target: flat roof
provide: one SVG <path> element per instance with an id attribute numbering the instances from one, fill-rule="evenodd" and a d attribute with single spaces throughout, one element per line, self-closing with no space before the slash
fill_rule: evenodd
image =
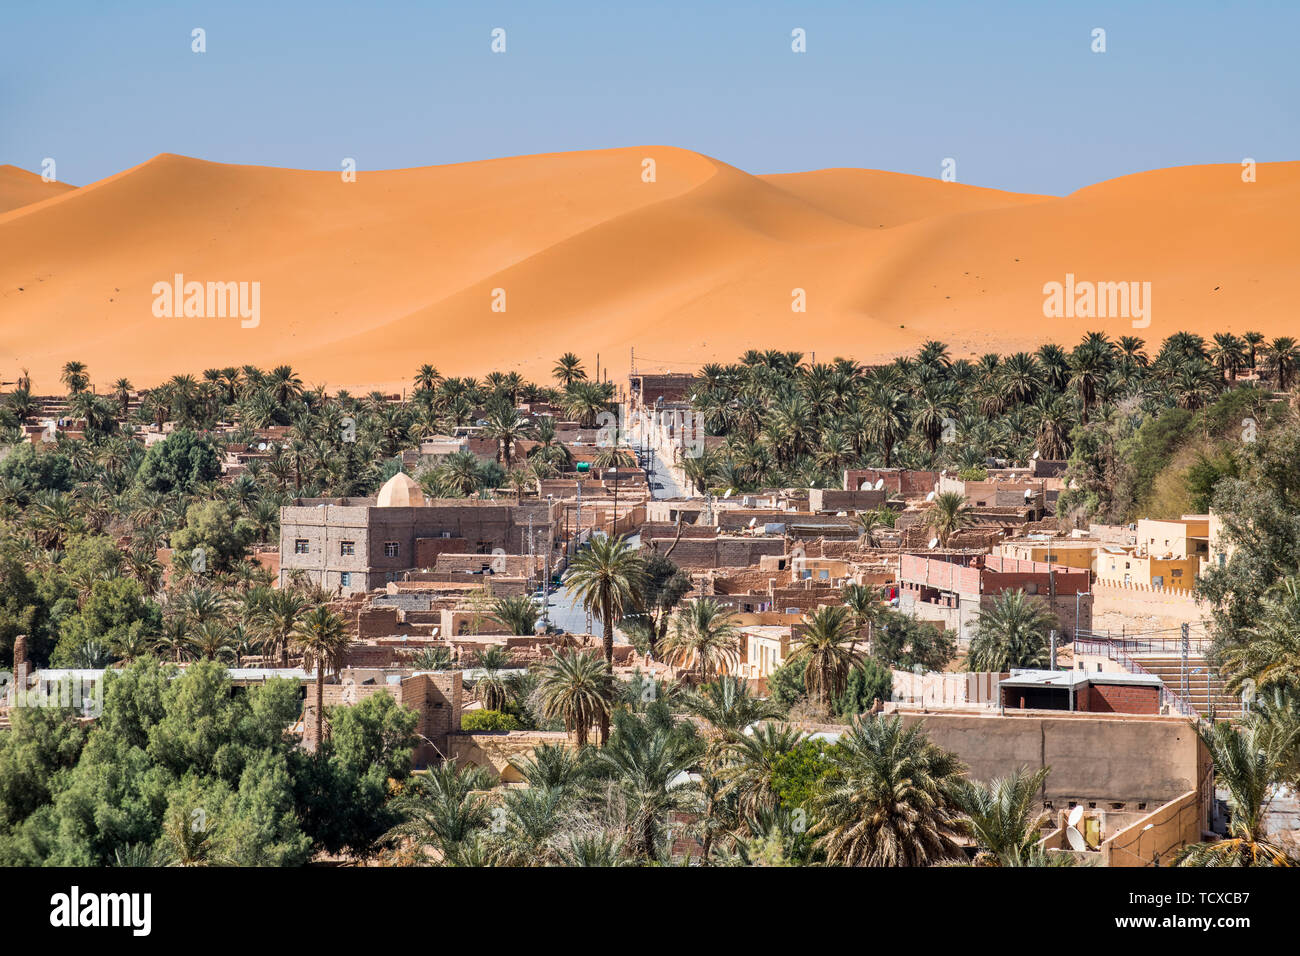
<path id="1" fill-rule="evenodd" d="M 1143 674 L 1091 672 L 1078 669 L 1053 671 L 1049 670 L 1028 670 L 1012 671 L 1011 676 L 1002 680 L 999 685 L 1006 687 L 1055 687 L 1068 688 L 1091 684 L 1111 685 L 1122 684 L 1129 685 L 1163 687 L 1163 681 L 1155 675 Z"/>

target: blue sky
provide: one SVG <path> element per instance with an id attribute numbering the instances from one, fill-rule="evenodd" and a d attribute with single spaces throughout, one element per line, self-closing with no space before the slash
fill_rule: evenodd
<path id="1" fill-rule="evenodd" d="M 944 157 L 954 157 L 960 182 L 1059 195 L 1098 181 L 1151 168 L 1204 163 L 1300 159 L 1300 68 L 1295 58 L 1300 2 L 1280 2 L 936 2 L 670 3 L 486 2 L 147 2 L 75 0 L 57 4 L 7 3 L 0 21 L 0 161 L 32 169 L 54 156 L 61 179 L 82 185 L 168 151 L 223 161 L 331 170 L 352 156 L 361 170 L 438 164 L 528 153 L 653 144 L 692 148 L 757 174 L 856 165 L 938 177 Z M 807 31 L 807 53 L 792 53 L 790 33 L 797 26 Z M 206 29 L 207 53 L 190 52 L 192 28 Z M 489 51 L 494 27 L 506 29 L 507 53 Z M 1089 49 L 1095 27 L 1106 29 L 1106 53 Z"/>

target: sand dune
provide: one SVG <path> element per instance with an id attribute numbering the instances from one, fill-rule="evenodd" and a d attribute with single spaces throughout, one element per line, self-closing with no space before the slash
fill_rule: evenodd
<path id="1" fill-rule="evenodd" d="M 1062 198 L 1016 194 L 880 171 L 845 169 L 757 177 L 690 151 L 656 146 L 505 159 L 449 166 L 360 173 L 350 184 L 337 173 L 223 165 L 166 154 L 97 183 L 0 214 L 0 374 L 29 367 L 37 390 L 56 390 L 58 367 L 71 358 L 87 361 L 97 385 L 125 375 L 139 386 L 211 366 L 291 363 L 309 382 L 349 388 L 400 387 L 425 360 L 447 374 L 481 374 L 500 367 L 546 380 L 555 355 L 569 349 L 623 376 L 633 347 L 643 370 L 733 357 L 745 347 L 784 348 L 870 360 L 899 353 L 932 336 L 949 341 L 958 354 L 1032 346 L 1050 338 L 1072 344 L 1088 328 L 1158 339 L 1176 330 L 1295 332 L 1294 308 L 1285 289 L 1299 259 L 1300 162 L 1261 165 L 1256 183 L 1242 184 L 1236 164 L 1159 170 L 1101 183 Z M 1081 280 L 1151 282 L 1151 325 L 1136 331 L 1130 318 L 1045 320 L 1043 285 L 1068 273 Z M 153 287 L 181 272 L 188 281 L 261 283 L 257 327 L 243 329 L 238 317 L 155 318 Z M 0 210 L 23 177 L 0 167 Z M 791 311 L 793 289 L 805 290 L 807 312 Z M 642 160 L 656 160 L 655 182 L 642 181 Z"/>
<path id="2" fill-rule="evenodd" d="M 58 182 L 47 183 L 38 175 L 11 165 L 0 165 L 0 214 L 63 194 L 76 188 L 69 184 Z"/>

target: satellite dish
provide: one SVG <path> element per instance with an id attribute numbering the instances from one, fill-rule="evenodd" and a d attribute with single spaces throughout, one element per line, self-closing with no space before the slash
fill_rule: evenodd
<path id="1" fill-rule="evenodd" d="M 865 480 L 860 483 L 858 490 L 869 490 L 869 482 Z"/>
<path id="2" fill-rule="evenodd" d="M 927 494 L 925 501 L 932 502 L 936 494 L 932 491 Z"/>
<path id="3" fill-rule="evenodd" d="M 756 523 L 756 517 L 751 517 L 748 524 L 749 527 L 754 527 Z"/>
<path id="4" fill-rule="evenodd" d="M 1082 806 L 1076 805 L 1070 812 L 1067 818 L 1067 825 L 1071 827 L 1076 827 L 1083 818 L 1084 811 Z"/>
<path id="5" fill-rule="evenodd" d="M 1029 499 L 1033 497 L 1033 493 L 1032 489 L 1025 489 L 1024 494 L 1025 499 Z"/>
<path id="6" fill-rule="evenodd" d="M 724 499 L 728 498 L 731 496 L 733 488 L 728 488 L 724 494 Z"/>
<path id="7" fill-rule="evenodd" d="M 1086 850 L 1086 842 L 1081 832 L 1072 827 L 1066 830 L 1066 836 L 1072 850 L 1078 851 L 1082 851 Z"/>
<path id="8" fill-rule="evenodd" d="M 878 478 L 874 486 L 874 490 L 879 490 L 883 489 L 884 482 L 882 478 Z"/>
<path id="9" fill-rule="evenodd" d="M 1031 455 L 1031 459 L 1036 460 L 1039 458 L 1040 454 L 1039 450 L 1035 450 Z"/>
<path id="10" fill-rule="evenodd" d="M 928 549 L 934 549 L 938 543 L 939 538 L 935 537 L 931 538 L 927 545 Z"/>

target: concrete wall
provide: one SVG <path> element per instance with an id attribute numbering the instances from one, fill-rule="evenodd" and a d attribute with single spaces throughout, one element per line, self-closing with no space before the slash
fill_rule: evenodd
<path id="1" fill-rule="evenodd" d="M 1103 841 L 1100 848 L 1102 866 L 1136 867 L 1151 866 L 1158 860 L 1161 866 L 1171 865 L 1174 857 L 1183 846 L 1200 841 L 1204 818 L 1201 795 L 1197 790 L 1190 790 L 1133 822 Z"/>
<path id="2" fill-rule="evenodd" d="M 1167 717 L 1099 717 L 1080 714 L 1055 716 L 1040 712 L 1030 715 L 983 716 L 971 714 L 920 714 L 905 711 L 903 719 L 908 725 L 921 721 L 934 744 L 954 752 L 967 764 L 971 778 L 986 782 L 1023 768 L 1051 767 L 1042 798 L 1060 807 L 1072 800 L 1086 807 L 1092 801 L 1103 807 L 1122 801 L 1129 810 L 1151 810 L 1194 789 L 1201 794 L 1202 809 L 1208 809 L 1209 758 L 1190 721 Z"/>
<path id="3" fill-rule="evenodd" d="M 1100 581 L 1093 584 L 1092 629 L 1096 632 L 1109 633 L 1117 637 L 1126 632 L 1161 630 L 1176 630 L 1183 623 L 1198 623 L 1209 616 L 1210 608 L 1194 598 L 1191 592 L 1180 590 L 1160 590 L 1147 587 L 1106 584 Z"/>

